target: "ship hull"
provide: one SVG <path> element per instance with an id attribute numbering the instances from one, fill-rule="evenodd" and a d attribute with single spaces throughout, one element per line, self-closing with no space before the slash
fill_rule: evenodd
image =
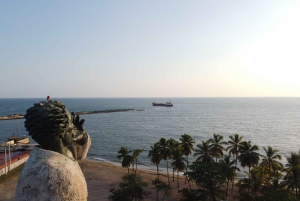
<path id="1" fill-rule="evenodd" d="M 173 107 L 173 104 L 157 103 L 154 103 L 153 101 L 152 105 L 155 106 L 160 106 L 169 107 Z"/>

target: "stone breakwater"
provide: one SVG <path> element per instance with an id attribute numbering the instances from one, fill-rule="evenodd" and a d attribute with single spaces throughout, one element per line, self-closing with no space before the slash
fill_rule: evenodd
<path id="1" fill-rule="evenodd" d="M 102 113 L 106 113 L 121 112 L 134 111 L 134 109 L 115 109 L 113 110 L 108 110 L 92 111 L 86 111 L 74 112 L 75 115 L 88 114 L 93 114 Z"/>
<path id="2" fill-rule="evenodd" d="M 92 111 L 86 111 L 74 112 L 75 115 L 88 114 L 106 113 L 120 112 L 135 111 L 134 109 L 114 109 L 112 110 L 108 110 Z M 0 117 L 0 121 L 2 120 L 6 120 L 23 119 L 24 117 L 24 115 L 20 114 L 12 114 L 14 115 L 2 116 Z"/>
<path id="3" fill-rule="evenodd" d="M 23 119 L 24 117 L 24 115 L 20 114 L 12 114 L 14 115 L 2 116 L 1 115 L 0 120 L 10 120 L 19 119 Z"/>

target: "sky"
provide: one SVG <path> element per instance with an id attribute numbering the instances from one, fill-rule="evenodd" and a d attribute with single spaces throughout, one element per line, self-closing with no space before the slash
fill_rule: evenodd
<path id="1" fill-rule="evenodd" d="M 49 1 L 17 1 L 2 0 L 0 4 L 0 98 L 33 98 L 50 96 L 55 97 L 178 97 L 300 97 L 300 0 L 227 0 L 172 0 L 132 1 L 128 0 L 66 1 L 55 0 Z"/>

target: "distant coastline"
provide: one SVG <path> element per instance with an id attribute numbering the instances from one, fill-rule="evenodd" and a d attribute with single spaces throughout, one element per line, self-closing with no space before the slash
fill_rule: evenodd
<path id="1" fill-rule="evenodd" d="M 132 111 L 135 109 L 116 109 L 112 110 L 103 110 L 97 111 L 99 110 L 95 111 L 86 111 L 74 112 L 75 115 L 88 114 L 92 114 L 105 113 L 122 112 Z M 24 115 L 20 114 L 11 114 L 13 115 L 2 116 L 0 117 L 0 121 L 3 120 L 8 120 L 23 119 L 24 117 Z"/>

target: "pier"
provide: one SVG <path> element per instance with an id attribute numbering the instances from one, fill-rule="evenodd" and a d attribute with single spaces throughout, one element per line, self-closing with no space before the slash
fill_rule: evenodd
<path id="1" fill-rule="evenodd" d="M 75 115 L 87 114 L 91 114 L 106 113 L 120 112 L 135 111 L 135 109 L 115 109 L 111 110 L 104 110 L 88 111 L 84 111 L 74 112 Z M 0 121 L 3 120 L 8 120 L 23 119 L 24 117 L 24 115 L 20 114 L 12 114 L 14 115 L 2 116 L 0 117 Z"/>

